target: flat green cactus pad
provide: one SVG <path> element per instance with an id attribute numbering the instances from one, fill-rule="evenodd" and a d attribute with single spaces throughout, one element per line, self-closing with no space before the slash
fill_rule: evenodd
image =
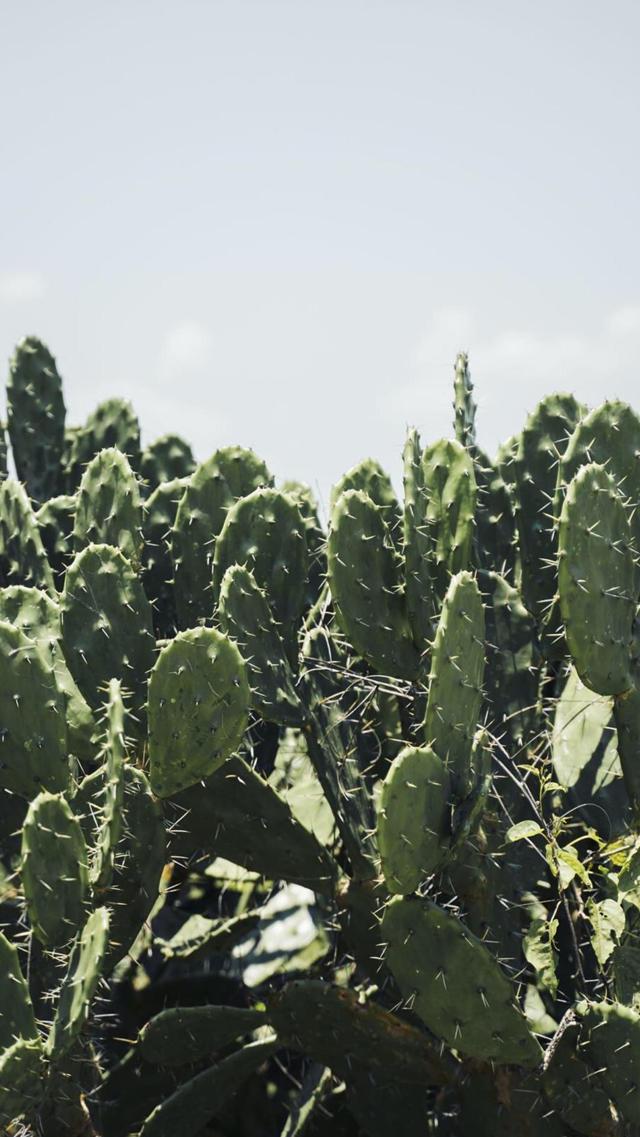
<path id="1" fill-rule="evenodd" d="M 93 709 L 103 706 L 109 681 L 113 678 L 120 678 L 124 690 L 130 693 L 127 729 L 129 733 L 143 735 L 147 679 L 155 654 L 151 609 L 137 574 L 129 562 L 120 551 L 109 545 L 90 545 L 77 555 L 67 572 L 61 600 L 63 647 L 68 666 L 83 695 Z"/>
<path id="2" fill-rule="evenodd" d="M 245 665 L 236 646 L 220 632 L 209 628 L 195 628 L 181 633 L 162 650 L 152 671 L 149 686 L 149 751 L 151 788 L 160 797 L 168 797 L 212 774 L 238 748 L 247 726 L 250 695 Z"/>
<path id="3" fill-rule="evenodd" d="M 423 526 L 429 540 L 429 556 L 436 603 L 442 602 L 450 582 L 451 576 L 469 568 L 472 551 L 474 518 L 477 490 L 472 457 L 459 442 L 444 439 L 434 443 L 425 450 L 422 460 L 426 513 L 423 519 L 417 517 L 416 524 Z"/>
<path id="4" fill-rule="evenodd" d="M 577 1009 L 582 1021 L 580 1054 L 592 1071 L 597 1071 L 597 1080 L 609 1096 L 624 1119 L 634 1125 L 640 1125 L 640 1080 L 638 1058 L 640 1050 L 640 1013 L 618 1003 L 581 1004 Z"/>
<path id="5" fill-rule="evenodd" d="M 214 559 L 214 593 L 218 598 L 223 577 L 229 567 L 238 563 L 250 570 L 260 588 L 265 592 L 289 655 L 293 660 L 297 643 L 297 631 L 304 605 L 308 563 L 305 526 L 298 507 L 289 496 L 277 490 L 267 488 L 257 490 L 236 502 L 229 510 L 216 543 Z"/>
<path id="6" fill-rule="evenodd" d="M 431 658 L 428 698 L 424 726 L 426 743 L 432 747 L 448 769 L 457 796 L 465 797 L 472 785 L 471 757 L 474 737 L 481 705 L 485 658 L 484 638 L 485 630 L 482 600 L 475 579 L 467 572 L 461 572 L 452 578 L 443 604 Z"/>
<path id="7" fill-rule="evenodd" d="M 31 804 L 25 819 L 22 836 L 21 877 L 30 924 L 40 940 L 49 947 L 60 947 L 73 938 L 84 921 L 89 882 L 88 863 L 88 852 L 80 824 L 63 795 L 40 793 Z"/>
<path id="8" fill-rule="evenodd" d="M 17 948 L 0 932 L 0 1052 L 6 1050 L 18 1039 L 35 1040 L 39 1037 L 27 984 L 24 978 L 19 960 Z"/>
<path id="9" fill-rule="evenodd" d="M 13 1122 L 32 1117 L 36 1112 L 43 1098 L 46 1082 L 46 1071 L 44 1063 L 41 1042 L 34 1040 L 19 1039 L 0 1053 L 0 1125 L 8 1127 Z"/>
<path id="10" fill-rule="evenodd" d="M 108 946 L 109 914 L 107 908 L 103 907 L 94 910 L 88 918 L 77 939 L 71 954 L 67 972 L 62 983 L 54 1019 L 45 1047 L 47 1056 L 57 1061 L 69 1051 L 76 1041 L 87 1019 L 91 1002 L 103 972 L 104 961 Z"/>
<path id="11" fill-rule="evenodd" d="M 389 529 L 379 506 L 360 490 L 348 490 L 338 498 L 333 510 L 328 543 L 328 570 L 332 596 L 335 604 L 340 625 L 355 649 L 380 673 L 413 679 L 418 672 L 419 654 L 414 645 L 400 588 L 399 565 Z"/>
<path id="12" fill-rule="evenodd" d="M 540 1059 L 541 1051 L 514 999 L 514 989 L 509 979 L 488 949 L 456 918 L 434 904 L 419 898 L 398 898 L 390 902 L 382 919 L 381 937 L 387 944 L 386 960 L 408 1005 L 432 1032 L 461 1054 L 500 1064 L 535 1066 Z"/>
<path id="13" fill-rule="evenodd" d="M 420 882 L 437 870 L 445 859 L 449 848 L 452 797 L 451 780 L 445 766 L 431 748 L 406 747 L 394 760 L 385 778 L 378 806 L 377 835 L 383 874 L 391 892 L 406 894 L 412 892 Z"/>
<path id="14" fill-rule="evenodd" d="M 53 665 L 46 662 L 38 644 L 28 638 L 17 628 L 3 620 L 0 624 L 0 786 L 31 800 L 42 788 L 54 793 L 66 790 L 69 780 L 69 767 L 64 697 L 58 684 Z"/>
<path id="15" fill-rule="evenodd" d="M 182 1065 L 201 1060 L 225 1047 L 235 1040 L 251 1032 L 265 1023 L 265 1015 L 263 1011 L 231 1006 L 212 1005 L 199 1007 L 178 1007 L 165 1009 L 148 1022 L 140 1033 L 139 1044 L 142 1054 L 146 1061 L 162 1065 Z"/>
<path id="16" fill-rule="evenodd" d="M 266 596 L 248 569 L 236 564 L 227 570 L 221 582 L 218 612 L 218 619 L 223 631 L 236 642 L 247 665 L 251 686 L 252 706 L 264 719 L 278 723 L 296 725 L 300 720 L 302 708 L 294 686 L 294 678 L 280 633 Z"/>
<path id="17" fill-rule="evenodd" d="M 138 566 L 142 551 L 142 508 L 138 482 L 125 455 L 114 446 L 100 451 L 91 461 L 84 471 L 78 492 L 75 513 L 73 537 L 74 552 L 78 552 L 90 544 L 105 544 L 119 549 L 132 564 Z"/>
<path id="18" fill-rule="evenodd" d="M 619 694 L 631 688 L 633 679 L 630 673 L 632 631 L 637 599 L 637 573 L 625 509 L 612 477 L 601 466 L 590 464 L 581 468 L 567 489 L 559 524 L 559 565 L 558 576 L 560 604 L 568 645 L 579 676 L 586 685 L 602 695 Z"/>

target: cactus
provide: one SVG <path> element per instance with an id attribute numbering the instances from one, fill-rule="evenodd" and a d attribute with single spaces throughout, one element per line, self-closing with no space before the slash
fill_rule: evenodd
<path id="1" fill-rule="evenodd" d="M 88 546 L 78 554 L 68 569 L 61 598 L 62 646 L 69 669 L 90 707 L 97 708 L 103 703 L 107 684 L 113 678 L 120 679 L 125 690 L 131 692 L 127 729 L 139 735 L 143 733 L 146 698 L 146 680 L 153 664 L 155 652 L 150 606 L 139 580 L 131 565 L 119 551 L 109 546 L 99 544 Z"/>
<path id="2" fill-rule="evenodd" d="M 214 452 L 212 457 L 198 466 L 190 478 L 177 510 L 172 536 L 172 554 L 175 576 L 174 594 L 179 625 L 184 630 L 212 617 L 214 605 L 212 574 L 215 541 L 223 526 L 227 511 L 233 502 L 270 483 L 272 479 L 264 463 L 251 451 L 236 446 Z"/>
<path id="3" fill-rule="evenodd" d="M 51 498 L 38 509 L 35 515 L 43 547 L 50 566 L 54 574 L 55 583 L 58 588 L 63 584 L 65 570 L 73 555 L 72 539 L 77 499 L 75 495 L 62 494 Z"/>
<path id="4" fill-rule="evenodd" d="M 140 455 L 139 426 L 128 404 L 109 399 L 79 428 L 64 428 L 63 403 L 34 444 L 32 425 L 59 382 L 48 363 L 40 386 L 23 382 L 39 358 L 18 350 L 10 414 L 16 478 L 0 481 L 0 1128 L 50 1137 L 160 1137 L 214 1124 L 232 1132 L 290 1136 L 312 1126 L 339 1132 L 422 1134 L 630 1137 L 640 1122 L 636 1090 L 640 1016 L 640 681 L 637 471 L 640 420 L 622 403 L 586 411 L 569 396 L 548 397 L 492 463 L 478 444 L 468 357 L 457 357 L 454 377 L 455 437 L 423 445 L 415 429 L 406 437 L 402 505 L 382 468 L 371 458 L 352 468 L 334 487 L 327 542 L 308 486 L 286 481 L 279 489 L 253 452 L 228 446 L 194 469 L 188 444 L 166 435 Z"/>
<path id="5" fill-rule="evenodd" d="M 0 621 L 0 721 L 2 728 L 2 764 L 0 768 L 0 784 L 6 790 L 29 800 L 43 789 L 55 794 L 67 789 L 70 777 L 64 697 L 60 689 L 52 663 L 44 658 L 36 643 L 6 621 Z"/>
<path id="6" fill-rule="evenodd" d="M 251 571 L 258 586 L 267 590 L 273 615 L 290 658 L 297 654 L 297 633 L 304 607 L 308 562 L 304 524 L 297 506 L 288 496 L 272 489 L 262 489 L 238 500 L 229 510 L 216 544 L 214 560 L 214 596 L 218 597 L 222 580 L 227 569 L 234 564 L 243 565 Z"/>
<path id="7" fill-rule="evenodd" d="M 21 876 L 27 914 L 33 931 L 44 944 L 55 947 L 65 945 L 75 934 L 82 922 L 87 900 L 89 878 L 88 853 L 81 827 L 63 796 L 41 793 L 32 802 L 27 813 L 22 830 Z"/>
<path id="8" fill-rule="evenodd" d="M 0 485 L 0 575 L 3 584 L 19 584 L 41 588 L 54 596 L 56 591 L 53 573 L 45 551 L 37 520 L 24 488 L 12 479 L 6 479 Z"/>
<path id="9" fill-rule="evenodd" d="M 377 838 L 383 873 L 390 892 L 405 894 L 413 892 L 422 880 L 431 875 L 442 866 L 446 858 L 449 835 L 452 793 L 450 777 L 446 767 L 431 747 L 417 748 L 406 747 L 394 760 L 385 779 L 378 809 Z"/>
<path id="10" fill-rule="evenodd" d="M 140 465 L 140 476 L 148 487 L 150 492 L 154 492 L 162 484 L 176 479 L 185 478 L 192 474 L 196 465 L 191 448 L 187 442 L 177 434 L 167 434 L 157 439 L 143 450 Z"/>
<path id="11" fill-rule="evenodd" d="M 23 483 L 30 498 L 37 502 L 42 502 L 60 492 L 60 466 L 63 452 L 66 414 L 61 381 L 54 358 L 44 344 L 34 336 L 28 336 L 19 343 L 11 360 L 7 387 L 8 429 L 18 478 Z"/>
<path id="12" fill-rule="evenodd" d="M 142 551 L 142 509 L 137 481 L 125 456 L 117 449 L 113 447 L 100 451 L 87 466 L 83 474 L 77 495 L 73 533 L 73 547 L 75 552 L 79 552 L 89 544 L 105 544 L 119 549 L 134 567 L 139 564 Z"/>
<path id="13" fill-rule="evenodd" d="M 452 579 L 444 601 L 432 653 L 428 696 L 424 727 L 426 743 L 441 757 L 450 773 L 455 793 L 460 798 L 465 797 L 473 784 L 472 759 L 473 741 L 480 709 L 485 660 L 484 647 L 484 617 L 481 597 L 477 585 L 469 573 L 462 572 Z"/>
<path id="14" fill-rule="evenodd" d="M 399 897 L 388 904 L 382 923 L 381 933 L 388 945 L 386 959 L 410 1007 L 435 1035 L 463 1054 L 488 1060 L 496 1064 L 536 1065 L 541 1057 L 540 1047 L 531 1033 L 521 1012 L 515 1005 L 510 980 L 484 945 L 466 929 L 463 923 L 434 904 L 416 899 Z"/>
<path id="15" fill-rule="evenodd" d="M 350 490 L 356 490 L 366 494 L 379 510 L 394 541 L 401 525 L 401 511 L 389 477 L 377 461 L 370 459 L 365 459 L 348 471 L 332 488 L 330 499 L 330 507 L 333 511 L 342 495 Z"/>
<path id="16" fill-rule="evenodd" d="M 366 493 L 359 490 L 346 490 L 338 499 L 334 508 L 328 544 L 328 568 L 331 590 L 340 623 L 354 647 L 382 674 L 414 677 L 418 670 L 419 657 L 413 643 L 402 596 L 399 592 L 397 578 L 397 557 L 388 527 L 381 510 Z"/>
<path id="17" fill-rule="evenodd" d="M 38 589 L 18 585 L 0 589 L 0 619 L 9 623 L 37 645 L 45 662 L 52 668 L 66 705 L 67 745 L 72 755 L 80 761 L 90 760 L 94 753 L 93 738 L 95 723 L 92 712 L 76 685 L 66 664 L 62 649 L 62 637 L 59 608 L 56 602 L 46 593 Z"/>
<path id="18" fill-rule="evenodd" d="M 265 1022 L 265 1013 L 259 1009 L 251 1009 L 213 1005 L 201 1007 L 168 1008 L 153 1018 L 141 1031 L 139 1042 L 143 1058 L 148 1062 L 163 1065 L 186 1065 L 200 1060 L 255 1030 Z"/>
<path id="19" fill-rule="evenodd" d="M 131 404 L 118 398 L 111 398 L 98 405 L 88 417 L 83 427 L 70 429 L 67 434 L 63 464 L 64 470 L 63 478 L 66 493 L 73 493 L 77 490 L 86 466 L 102 450 L 115 447 L 125 455 L 134 471 L 139 470 L 141 457 L 140 446 L 140 425 Z"/>
<path id="20" fill-rule="evenodd" d="M 180 478 L 163 483 L 156 488 L 146 501 L 143 516 L 143 548 L 142 579 L 146 594 L 152 606 L 154 626 L 158 638 L 170 637 L 176 633 L 178 620 L 175 602 L 171 548 L 171 534 L 179 504 L 187 484 L 187 479 Z"/>
<path id="21" fill-rule="evenodd" d="M 210 775 L 237 749 L 246 730 L 249 701 L 249 690 L 244 662 L 234 644 L 214 629 L 200 628 L 181 633 L 160 652 L 149 679 L 149 751 L 151 788 L 160 798 L 168 797 Z"/>
<path id="22" fill-rule="evenodd" d="M 516 511 L 520 548 L 522 597 L 528 610 L 540 621 L 549 616 L 550 604 L 556 591 L 554 578 L 556 555 L 553 524 L 554 520 L 554 496 L 560 463 L 572 432 L 579 420 L 583 409 L 571 395 L 556 395 L 543 400 L 529 417 L 521 434 L 513 466 L 516 500 Z"/>

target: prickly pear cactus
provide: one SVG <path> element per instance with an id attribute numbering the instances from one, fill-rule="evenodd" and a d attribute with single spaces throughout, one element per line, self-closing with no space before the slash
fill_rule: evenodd
<path id="1" fill-rule="evenodd" d="M 127 402 L 109 398 L 79 427 L 66 427 L 60 379 L 48 350 L 31 338 L 16 349 L 9 381 L 9 430 L 16 478 L 9 478 L 0 434 L 0 1127 L 10 1137 L 191 1137 L 196 1131 L 286 1137 L 301 1133 L 463 1137 L 632 1137 L 639 1127 L 640 997 L 640 672 L 638 534 L 640 420 L 626 404 L 608 403 L 589 412 L 568 395 L 549 395 L 491 462 L 479 444 L 469 358 L 460 353 L 454 368 L 455 437 L 425 441 L 410 429 L 403 452 L 403 499 L 375 459 L 358 462 L 333 487 L 326 538 L 314 497 L 303 482 L 275 483 L 253 451 L 229 445 L 196 466 L 187 442 L 167 434 L 141 452 L 139 423 Z"/>

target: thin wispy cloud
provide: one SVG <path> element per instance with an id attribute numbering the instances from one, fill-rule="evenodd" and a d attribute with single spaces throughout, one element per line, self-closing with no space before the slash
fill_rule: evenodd
<path id="1" fill-rule="evenodd" d="M 42 274 L 35 272 L 24 272 L 0 272 L 0 302 L 9 304 L 30 302 L 42 298 L 46 291 L 46 283 Z"/>
<path id="2" fill-rule="evenodd" d="M 526 412 L 532 410 L 539 400 L 552 391 L 570 391 L 587 404 L 595 405 L 607 398 L 628 396 L 630 378 L 635 375 L 640 357 L 640 303 L 631 303 L 609 312 L 588 331 L 570 331 L 545 334 L 524 328 L 500 329 L 485 333 L 471 311 L 463 309 L 443 309 L 435 312 L 409 364 L 409 379 L 394 392 L 395 409 L 402 413 L 408 423 L 423 426 L 429 439 L 438 433 L 447 433 L 451 414 L 453 365 L 458 350 L 468 351 L 479 411 L 479 431 L 481 440 L 492 449 L 506 433 L 520 429 Z"/>
<path id="3" fill-rule="evenodd" d="M 198 321 L 191 319 L 184 319 L 168 330 L 162 346 L 160 360 L 160 373 L 162 378 L 181 379 L 197 374 L 201 374 L 211 365 L 212 355 L 212 338 L 210 332 Z"/>

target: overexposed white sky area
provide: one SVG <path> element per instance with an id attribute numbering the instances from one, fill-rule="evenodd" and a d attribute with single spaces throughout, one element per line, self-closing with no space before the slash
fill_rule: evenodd
<path id="1" fill-rule="evenodd" d="M 254 447 L 278 476 L 306 479 L 326 498 L 332 481 L 369 453 L 397 475 L 406 426 L 418 425 L 426 443 L 450 431 L 452 363 L 457 349 L 468 349 L 478 398 L 480 439 L 490 452 L 551 389 L 571 389 L 592 405 L 614 395 L 640 404 L 640 227 L 638 223 L 640 72 L 640 7 L 632 0 L 467 0 L 42 0 L 0 4 L 0 356 L 5 360 L 22 334 L 39 334 L 52 348 L 64 379 L 70 422 L 81 421 L 96 402 L 114 393 L 131 399 L 141 418 L 145 442 L 170 429 L 184 433 L 201 459 L 231 441 Z"/>

